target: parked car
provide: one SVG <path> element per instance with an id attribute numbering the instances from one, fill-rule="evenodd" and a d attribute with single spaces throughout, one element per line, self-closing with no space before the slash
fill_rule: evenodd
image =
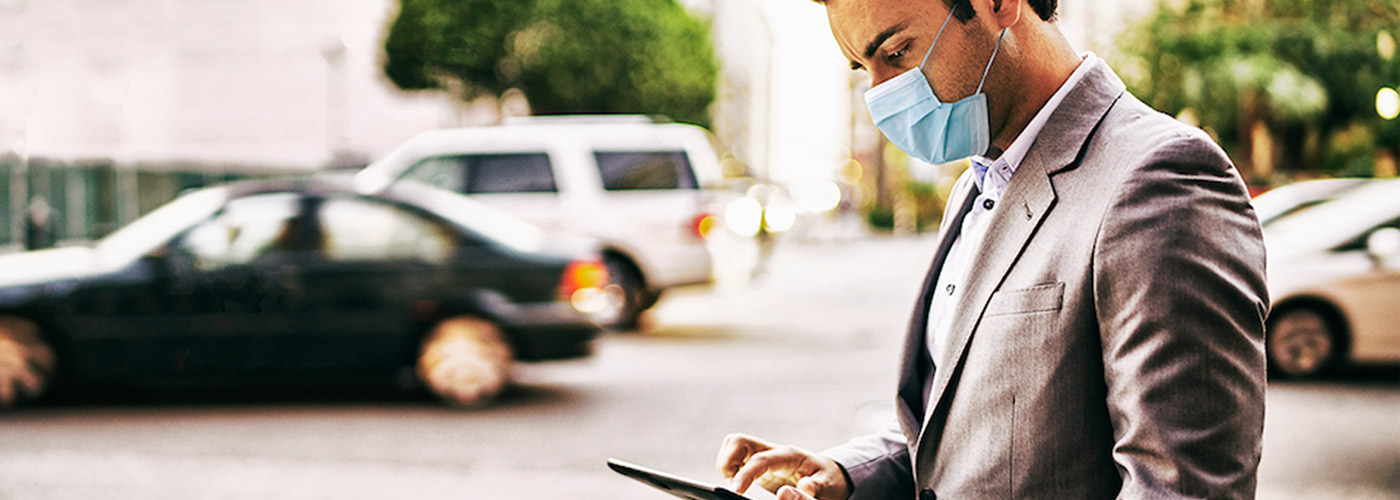
<path id="1" fill-rule="evenodd" d="M 506 386 L 512 359 L 533 360 L 583 355 L 599 330 L 591 314 L 605 314 L 607 278 L 596 243 L 586 240 L 547 241 L 540 229 L 450 192 L 411 183 L 395 184 L 372 196 L 355 192 L 350 183 L 326 180 L 276 180 L 239 183 L 189 192 L 89 247 L 37 251 L 0 257 L 0 406 L 9 407 L 39 398 L 52 383 L 107 386 L 163 381 L 291 382 L 416 379 L 449 404 L 483 403 Z"/>
<path id="2" fill-rule="evenodd" d="M 1358 178 L 1334 178 L 1330 179 L 1316 179 L 1297 182 L 1274 188 L 1255 197 L 1252 202 L 1261 225 L 1267 226 L 1284 217 L 1337 198 L 1347 192 L 1368 183 L 1372 179 Z"/>
<path id="3" fill-rule="evenodd" d="M 1351 363 L 1400 363 L 1400 272 L 1400 180 L 1375 181 L 1344 194 L 1339 198 L 1283 218 L 1264 228 L 1269 258 L 1269 284 L 1273 307 L 1268 323 L 1267 355 L 1273 372 L 1294 377 L 1314 376 Z"/>
<path id="4" fill-rule="evenodd" d="M 754 255 L 752 236 L 740 237 L 721 222 L 725 204 L 738 196 L 720 189 L 723 178 L 707 132 L 695 126 L 655 122 L 644 117 L 622 116 L 609 117 L 583 116 L 578 117 L 540 117 L 518 120 L 499 126 L 438 130 L 421 133 L 356 175 L 361 188 L 373 190 L 396 179 L 409 179 L 468 194 L 474 199 L 518 215 L 550 231 L 576 231 L 600 239 L 604 246 L 604 261 L 617 285 L 625 291 L 623 309 L 612 327 L 633 328 L 640 314 L 653 305 L 665 288 L 712 282 L 717 263 L 731 263 L 741 259 L 710 253 L 734 250 L 735 255 Z"/>

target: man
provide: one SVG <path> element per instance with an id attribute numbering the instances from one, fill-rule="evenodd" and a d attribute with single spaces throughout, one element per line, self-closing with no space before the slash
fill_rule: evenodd
<path id="1" fill-rule="evenodd" d="M 1253 498 L 1264 414 L 1265 370 L 1263 331 L 1267 309 L 1262 238 L 1243 183 L 1223 152 L 1205 134 L 1152 110 L 1128 93 L 1119 78 L 1096 55 L 1076 55 L 1054 24 L 1056 0 L 824 0 L 833 33 L 853 69 L 865 69 L 875 85 L 866 96 L 873 119 L 891 141 L 912 156 L 937 164 L 970 155 L 972 166 L 957 183 L 941 231 L 941 242 L 909 326 L 897 393 L 897 426 L 820 454 L 731 434 L 721 448 L 717 464 L 736 489 L 787 482 L 778 492 L 781 499 L 996 498 Z"/>

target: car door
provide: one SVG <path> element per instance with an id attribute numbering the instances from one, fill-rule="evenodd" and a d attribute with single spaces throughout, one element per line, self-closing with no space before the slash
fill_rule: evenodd
<path id="1" fill-rule="evenodd" d="M 680 148 L 601 148 L 592 155 L 603 189 L 596 212 L 583 222 L 596 221 L 603 225 L 590 229 L 590 233 L 637 248 L 641 264 L 654 274 L 653 278 L 664 283 L 692 283 L 706 281 L 710 278 L 711 262 L 698 226 L 704 214 L 706 192 L 700 187 L 686 151 Z"/>
<path id="2" fill-rule="evenodd" d="M 1371 255 L 1372 268 L 1367 272 L 1335 282 L 1328 287 L 1333 290 L 1344 307 L 1351 334 L 1351 348 L 1353 359 L 1360 361 L 1391 361 L 1400 360 L 1400 330 L 1395 327 L 1400 324 L 1400 309 L 1394 306 L 1400 303 L 1400 255 Z M 1379 230 L 1400 228 L 1400 218 L 1365 232 L 1366 237 L 1360 238 L 1345 247 L 1341 251 L 1359 254 L 1367 253 L 1365 246 L 1367 237 Z"/>
<path id="3" fill-rule="evenodd" d="M 254 195 L 233 200 L 219 213 L 176 239 L 168 261 L 172 271 L 167 294 L 172 332 L 180 332 L 172 344 L 181 348 L 173 354 L 179 370 L 186 374 L 237 378 L 279 375 L 296 362 L 285 347 L 284 339 L 304 323 L 305 303 L 300 297 L 300 268 L 317 257 L 320 233 L 307 216 L 305 198 L 294 191 Z"/>
<path id="4" fill-rule="evenodd" d="M 376 199 L 347 194 L 323 197 L 314 208 L 315 217 L 325 234 L 324 258 L 304 270 L 302 283 L 316 323 L 303 330 L 303 356 L 312 368 L 325 372 L 369 374 L 389 373 L 413 358 L 421 320 L 430 312 L 432 290 L 446 278 L 438 273 L 455 249 L 454 240 L 441 224 L 396 204 Z"/>
<path id="5" fill-rule="evenodd" d="M 281 366 L 274 340 L 277 334 L 285 331 L 287 317 L 285 289 L 295 277 L 285 265 L 256 265 L 260 261 L 286 260 L 278 241 L 292 236 L 299 207 L 296 195 L 283 193 L 235 199 L 176 236 L 168 245 L 136 262 L 127 269 L 82 285 L 73 295 L 68 330 L 84 340 L 74 343 L 72 360 L 79 377 L 99 381 L 176 377 L 240 377 Z"/>

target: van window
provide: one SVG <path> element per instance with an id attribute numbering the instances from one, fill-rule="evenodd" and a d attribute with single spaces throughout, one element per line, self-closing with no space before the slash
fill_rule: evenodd
<path id="1" fill-rule="evenodd" d="M 477 154 L 442 156 L 427 158 L 419 162 L 405 172 L 403 178 L 421 182 L 438 187 L 471 194 L 496 193 L 556 192 L 556 186 L 548 155 L 544 153 L 512 153 L 508 154 Z"/>
<path id="2" fill-rule="evenodd" d="M 611 190 L 697 189 L 697 183 L 686 153 L 682 151 L 652 151 L 650 152 L 596 152 L 595 157 L 605 189 Z"/>

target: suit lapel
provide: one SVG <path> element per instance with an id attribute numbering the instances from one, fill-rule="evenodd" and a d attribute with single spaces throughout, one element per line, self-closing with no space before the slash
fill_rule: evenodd
<path id="1" fill-rule="evenodd" d="M 939 246 L 921 289 L 921 293 L 908 327 L 898 388 L 898 395 L 901 427 L 907 440 L 912 443 L 917 436 L 922 423 L 924 391 L 929 368 L 922 366 L 927 351 L 926 334 L 931 296 L 939 274 L 954 241 L 960 233 L 961 222 L 970 211 L 977 196 L 976 185 L 966 175 L 955 187 L 948 207 L 959 207 L 955 216 L 940 227 Z"/>
<path id="2" fill-rule="evenodd" d="M 1089 137 L 1113 103 L 1124 91 L 1123 84 L 1103 62 L 1099 61 L 1069 93 L 1048 120 L 1007 186 L 997 209 L 990 216 L 989 227 L 964 287 L 965 291 L 951 323 L 945 359 L 936 360 L 937 366 L 917 444 L 911 453 L 917 471 L 930 471 L 929 464 L 921 463 L 931 459 L 941 433 L 950 387 L 955 387 L 977 326 L 992 295 L 999 287 L 1057 201 L 1051 175 L 1077 164 Z"/>

